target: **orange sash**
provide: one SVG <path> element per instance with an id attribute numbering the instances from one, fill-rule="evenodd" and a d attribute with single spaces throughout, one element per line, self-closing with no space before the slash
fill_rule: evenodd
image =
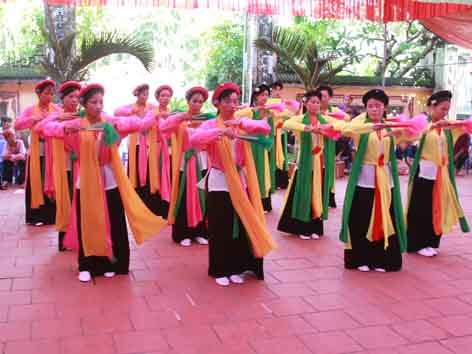
<path id="1" fill-rule="evenodd" d="M 31 128 L 31 137 L 29 159 L 29 179 L 31 194 L 31 208 L 36 209 L 44 204 L 40 159 L 40 148 L 39 135 Z M 33 109 L 32 113 L 34 117 L 41 117 L 42 113 L 43 112 L 39 109 L 39 105 L 36 105 Z M 53 104 L 49 104 L 48 108 L 47 113 L 54 112 L 55 110 Z"/>
<path id="2" fill-rule="evenodd" d="M 68 223 L 71 206 L 71 201 L 67 173 L 67 165 L 65 149 L 63 140 L 57 138 L 53 138 L 52 141 L 53 156 L 54 160 L 53 167 L 53 173 L 55 193 L 56 203 L 56 213 L 55 226 L 58 231 L 66 231 Z"/>
<path id="3" fill-rule="evenodd" d="M 243 189 L 242 183 L 231 153 L 232 148 L 227 137 L 222 137 L 217 143 L 217 151 L 224 170 L 232 204 L 245 228 L 252 246 L 252 250 L 255 257 L 259 258 L 264 256 L 277 247 L 276 244 L 272 238 L 266 226 L 257 176 L 250 143 L 242 141 L 244 152 L 245 169 L 247 180 L 248 194 Z M 224 127 L 222 119 L 218 116 L 217 121 L 218 127 Z"/>
<path id="4" fill-rule="evenodd" d="M 168 217 L 167 216 L 168 223 L 172 225 L 175 223 L 175 209 L 178 197 L 179 188 L 180 184 L 180 170 L 182 158 L 182 150 L 184 134 L 186 129 L 187 124 L 180 123 L 176 133 L 172 134 L 171 140 L 171 146 L 172 152 L 171 156 L 172 162 L 172 175 L 171 194 Z"/>
<path id="5" fill-rule="evenodd" d="M 97 150 L 97 142 L 94 132 L 81 131 L 80 136 L 80 182 L 81 186 L 80 193 L 82 242 L 85 255 L 111 256 L 111 246 L 106 236 L 109 232 L 107 222 L 105 198 Z M 135 240 L 138 245 L 149 239 L 168 224 L 165 220 L 149 211 L 138 195 L 127 177 L 122 165 L 117 145 L 110 145 L 110 162 L 123 204 L 128 222 Z M 89 126 L 88 120 L 84 118 L 83 127 Z"/>
<path id="6" fill-rule="evenodd" d="M 95 132 L 85 131 L 80 131 L 80 138 L 80 219 L 82 244 L 85 256 L 106 256 L 110 257 L 112 254 L 112 248 L 108 237 L 109 233 L 105 204 L 105 196 L 97 151 L 97 138 Z M 82 120 L 82 127 L 87 128 L 90 124 L 86 118 Z"/>

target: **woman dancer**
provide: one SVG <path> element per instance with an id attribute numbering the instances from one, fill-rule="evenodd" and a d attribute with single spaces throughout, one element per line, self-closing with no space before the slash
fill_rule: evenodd
<path id="1" fill-rule="evenodd" d="M 49 130 L 50 134 L 64 139 L 66 147 L 77 155 L 77 177 L 74 183 L 75 189 L 70 223 L 64 242 L 64 247 L 79 250 L 79 281 L 88 282 L 94 276 L 103 275 L 111 278 L 116 274 L 127 274 L 129 270 L 130 249 L 128 241 L 127 220 L 133 233 L 136 243 L 140 244 L 158 232 L 167 222 L 150 212 L 136 193 L 125 173 L 119 155 L 117 145 L 121 136 L 139 131 L 142 127 L 139 121 L 109 117 L 102 112 L 104 89 L 100 84 L 89 84 L 80 90 L 80 101 L 85 111 L 85 118 L 62 122 L 49 123 L 45 129 Z"/>
<path id="2" fill-rule="evenodd" d="M 402 265 L 402 253 L 406 248 L 406 236 L 397 167 L 395 155 L 395 143 L 393 133 L 389 131 L 390 125 L 384 122 L 385 114 L 389 99 L 385 92 L 378 89 L 367 91 L 362 100 L 367 112 L 355 118 L 342 129 L 343 134 L 352 137 L 357 148 L 356 156 L 349 179 L 344 202 L 340 240 L 345 243 L 344 261 L 346 269 L 357 269 L 364 272 L 373 269 L 380 272 L 400 270 Z"/>
<path id="3" fill-rule="evenodd" d="M 248 140 L 252 140 L 256 136 L 243 134 L 260 134 L 267 135 L 270 131 L 270 126 L 263 120 L 256 121 L 248 118 L 235 119 L 236 109 L 239 103 L 240 88 L 234 83 L 225 83 L 217 86 L 211 101 L 218 109 L 218 117 L 204 122 L 190 138 L 190 144 L 198 150 L 207 149 L 211 167 L 206 181 L 208 194 L 207 210 L 209 241 L 209 275 L 215 278 L 217 285 L 227 286 L 231 283 L 244 283 L 244 278 L 240 275 L 246 271 L 253 271 L 259 279 L 263 279 L 263 256 L 276 247 L 266 227 L 254 161 Z"/>
<path id="4" fill-rule="evenodd" d="M 409 201 L 407 209 L 408 252 L 416 252 L 422 256 L 431 257 L 438 254 L 442 235 L 451 231 L 452 227 L 459 223 L 463 232 L 469 232 L 469 227 L 462 208 L 459 202 L 455 180 L 454 151 L 454 145 L 459 136 L 465 132 L 464 125 L 459 121 L 447 120 L 452 97 L 451 91 L 440 91 L 433 94 L 428 100 L 427 104 L 430 109 L 429 119 L 430 123 L 429 129 L 422 136 L 410 172 L 409 186 L 408 191 Z"/>
<path id="5" fill-rule="evenodd" d="M 208 245 L 207 232 L 205 224 L 205 198 L 204 191 L 198 189 L 197 184 L 204 174 L 202 170 L 206 169 L 207 162 L 201 160 L 202 156 L 189 146 L 189 139 L 194 130 L 189 123 L 193 117 L 199 114 L 204 103 L 208 98 L 208 91 L 202 87 L 192 87 L 187 91 L 185 96 L 188 104 L 188 112 L 174 115 L 160 122 L 160 131 L 165 137 L 174 134 L 176 143 L 174 150 L 176 164 L 173 164 L 172 183 L 172 189 L 168 221 L 172 226 L 172 240 L 184 247 L 190 246 L 193 240 L 202 245 Z"/>
<path id="6" fill-rule="evenodd" d="M 278 224 L 278 230 L 297 235 L 303 240 L 318 239 L 323 235 L 323 220 L 328 218 L 329 193 L 334 177 L 332 166 L 333 160 L 327 158 L 326 146 L 336 133 L 331 127 L 339 123 L 334 119 L 320 114 L 321 91 L 308 91 L 303 98 L 306 111 L 304 115 L 291 118 L 284 123 L 284 129 L 292 130 L 300 135 L 300 145 L 297 163 L 298 167 L 294 172 L 287 194 L 286 202 L 282 209 L 282 214 Z"/>
<path id="7" fill-rule="evenodd" d="M 73 178 L 71 154 L 65 150 L 63 139 L 48 136 L 48 132 L 44 129 L 49 121 L 64 121 L 79 118 L 78 108 L 79 102 L 79 94 L 81 87 L 80 83 L 73 81 L 69 81 L 62 84 L 57 90 L 62 102 L 62 107 L 60 111 L 49 114 L 47 118 L 35 125 L 34 130 L 39 134 L 52 139 L 53 176 L 54 184 L 56 207 L 55 227 L 58 232 L 58 251 L 64 251 L 63 241 L 68 224 L 71 205 L 71 201 L 73 189 Z"/>
<path id="8" fill-rule="evenodd" d="M 38 226 L 45 225 L 50 225 L 55 223 L 56 208 L 53 198 L 54 191 L 52 149 L 51 139 L 45 139 L 32 129 L 36 124 L 47 117 L 47 115 L 53 112 L 57 112 L 61 109 L 52 103 L 52 99 L 54 95 L 55 83 L 51 80 L 44 80 L 35 85 L 35 92 L 38 97 L 38 103 L 27 108 L 18 118 L 15 123 L 15 130 L 20 130 L 29 129 L 31 132 L 31 138 L 27 162 L 26 172 L 25 195 L 26 223 Z"/>

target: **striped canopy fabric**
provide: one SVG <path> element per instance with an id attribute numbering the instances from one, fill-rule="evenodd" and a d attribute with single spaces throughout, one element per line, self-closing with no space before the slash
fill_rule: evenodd
<path id="1" fill-rule="evenodd" d="M 453 0 L 448 2 L 436 0 L 43 0 L 49 5 L 105 6 L 152 7 L 165 7 L 170 8 L 193 9 L 205 8 L 244 12 L 257 15 L 279 15 L 308 16 L 316 18 L 345 19 L 354 19 L 384 22 L 419 20 L 447 15 L 472 10 L 472 6 L 464 4 L 472 0 Z"/>

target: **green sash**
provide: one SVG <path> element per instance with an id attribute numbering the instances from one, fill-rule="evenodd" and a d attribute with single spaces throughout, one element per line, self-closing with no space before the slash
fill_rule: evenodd
<path id="1" fill-rule="evenodd" d="M 264 158 L 266 150 L 273 150 L 274 133 L 273 130 L 273 122 L 269 121 L 269 125 L 272 123 L 271 127 L 271 131 L 268 137 L 266 137 L 263 135 L 258 135 L 258 138 L 265 144 L 251 144 L 251 147 L 255 164 L 256 170 L 258 177 L 258 182 L 261 195 L 263 198 L 267 196 L 265 189 L 265 169 Z M 259 111 L 255 111 L 253 115 L 253 120 L 260 120 L 262 119 Z M 271 165 L 270 160 L 270 154 L 269 157 L 269 165 Z M 274 171 L 274 180 L 275 178 L 275 169 Z M 271 188 L 276 184 L 272 184 Z M 266 146 L 264 149 L 264 145 Z M 271 174 L 272 177 L 272 171 Z"/>
<path id="2" fill-rule="evenodd" d="M 311 204 L 313 171 L 312 140 L 311 132 L 300 132 L 300 157 L 297 168 L 297 183 L 291 188 L 295 188 L 291 216 L 296 219 L 306 222 L 311 221 Z M 323 191 L 323 208 L 322 219 L 326 220 L 328 217 L 328 211 L 330 187 L 334 182 L 334 172 L 333 165 L 334 161 L 333 157 L 334 149 L 332 149 L 334 141 L 324 137 L 323 141 L 324 143 L 324 162 L 325 166 L 323 182 L 324 186 Z M 302 123 L 306 125 L 310 125 L 310 120 L 308 114 L 304 114 Z M 319 114 L 317 117 L 319 124 L 327 124 L 326 120 Z"/>

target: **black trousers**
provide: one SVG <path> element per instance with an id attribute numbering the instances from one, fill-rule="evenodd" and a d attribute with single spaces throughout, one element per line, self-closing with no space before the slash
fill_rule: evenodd
<path id="1" fill-rule="evenodd" d="M 129 270 L 130 256 L 130 250 L 128 238 L 128 234 L 125 214 L 120 194 L 118 188 L 106 190 L 106 200 L 108 208 L 108 213 L 112 245 L 113 257 L 112 261 L 108 257 L 96 256 L 85 256 L 82 244 L 80 215 L 80 190 L 77 190 L 77 200 L 76 204 L 77 212 L 77 226 L 79 241 L 79 253 L 78 257 L 79 271 L 89 271 L 92 275 L 97 276 L 102 275 L 106 272 L 114 272 L 118 274 L 128 274 Z M 97 235 L 97 237 L 104 237 L 104 235 Z"/>
<path id="2" fill-rule="evenodd" d="M 146 206 L 151 211 L 156 215 L 160 216 L 166 219 L 168 214 L 169 202 L 162 200 L 159 192 L 151 193 L 150 188 L 149 165 L 147 171 L 146 184 L 143 186 L 140 185 L 139 176 L 139 153 L 140 145 L 136 145 L 136 176 L 137 186 L 135 189 L 137 193 Z M 127 172 L 130 177 L 129 162 Z"/>
<path id="3" fill-rule="evenodd" d="M 371 268 L 382 268 L 388 271 L 397 271 L 401 269 L 402 263 L 402 257 L 398 238 L 396 234 L 389 237 L 389 246 L 385 249 L 383 239 L 378 241 L 372 242 L 366 238 L 369 226 L 374 200 L 375 190 L 370 188 L 356 187 L 349 218 L 349 227 L 352 249 L 346 249 L 344 253 L 345 268 L 352 269 L 365 265 Z M 393 224 L 394 222 L 393 197 L 390 212 Z"/>
<path id="4" fill-rule="evenodd" d="M 182 200 L 175 219 L 175 223 L 172 225 L 172 238 L 175 243 L 179 243 L 183 240 L 187 238 L 194 239 L 195 237 L 199 237 L 208 238 L 208 235 L 205 224 L 205 215 L 203 220 L 194 227 L 189 226 L 187 221 L 187 217 L 186 194 L 187 192 L 185 187 L 183 194 Z M 180 178 L 182 178 L 182 171 L 180 174 Z"/>
<path id="5" fill-rule="evenodd" d="M 42 223 L 46 225 L 53 225 L 55 221 L 56 208 L 55 201 L 49 198 L 43 193 L 44 204 L 39 207 L 35 209 L 31 208 L 31 191 L 29 179 L 31 174 L 28 171 L 28 176 L 25 182 L 25 218 L 27 224 L 31 224 Z M 44 172 L 45 161 L 43 156 L 41 156 L 40 160 L 42 175 L 44 175 L 43 170 Z M 26 167 L 29 169 L 29 162 Z"/>
<path id="6" fill-rule="evenodd" d="M 245 271 L 253 271 L 259 279 L 264 279 L 263 266 L 263 259 L 254 257 L 251 250 L 251 245 L 243 225 L 239 220 L 239 232 L 236 238 L 233 237 L 233 226 L 235 212 L 228 191 L 208 192 L 207 207 L 209 242 L 209 275 L 215 278 L 239 274 Z"/>
<path id="7" fill-rule="evenodd" d="M 442 235 L 436 235 L 434 231 L 433 224 L 432 208 L 433 202 L 433 193 L 434 181 L 422 178 L 416 175 L 413 182 L 413 186 L 407 217 L 407 224 L 408 244 L 407 248 L 408 252 L 416 252 L 424 248 L 430 247 L 437 248 L 439 247 Z"/>
<path id="8" fill-rule="evenodd" d="M 324 235 L 324 230 L 323 221 L 321 218 L 313 219 L 308 222 L 301 221 L 292 217 L 293 201 L 295 192 L 295 188 L 297 181 L 298 170 L 296 170 L 293 177 L 293 182 L 288 195 L 286 203 L 277 227 L 277 230 L 287 233 L 296 235 L 300 235 L 311 236 L 312 234 L 316 234 L 320 236 Z M 311 199 L 311 195 L 307 195 L 306 197 Z"/>
<path id="9" fill-rule="evenodd" d="M 67 179 L 69 190 L 69 195 L 72 201 L 73 193 L 73 172 L 69 170 L 67 172 Z M 58 234 L 58 250 L 61 251 L 65 251 L 65 249 L 63 245 L 63 243 L 65 236 L 66 232 L 62 231 L 59 231 Z"/>
<path id="10" fill-rule="evenodd" d="M 13 183 L 13 179 L 14 169 L 16 167 L 18 175 L 16 176 L 15 177 L 15 183 L 18 184 L 23 184 L 25 179 L 25 169 L 26 163 L 24 160 L 12 161 L 8 160 L 4 160 L 3 163 L 4 167 L 3 168 L 3 180 L 11 184 Z"/>

